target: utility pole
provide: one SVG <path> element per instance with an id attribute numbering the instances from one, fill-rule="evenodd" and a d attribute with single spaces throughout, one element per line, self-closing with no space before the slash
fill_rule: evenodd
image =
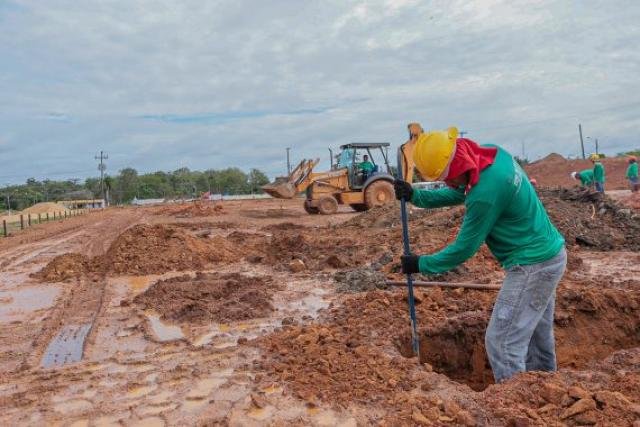
<path id="1" fill-rule="evenodd" d="M 459 137 L 462 138 L 464 138 L 464 135 L 468 134 L 470 132 L 466 131 L 460 131 L 459 133 Z"/>
<path id="2" fill-rule="evenodd" d="M 100 160 L 100 162 L 98 166 L 98 170 L 100 171 L 100 193 L 102 197 L 103 200 L 105 200 L 104 185 L 104 172 L 106 169 L 106 165 L 102 162 L 107 159 L 108 159 L 108 157 L 106 153 L 104 153 L 101 149 L 100 153 L 100 157 L 96 156 L 95 157 L 96 160 Z"/>
<path id="3" fill-rule="evenodd" d="M 598 140 L 599 139 L 595 138 L 595 150 L 596 154 L 599 154 Z"/>
<path id="4" fill-rule="evenodd" d="M 578 125 L 579 131 L 580 141 L 581 145 L 582 157 L 584 159 L 586 159 L 584 145 L 583 136 L 582 131 L 581 124 Z"/>
<path id="5" fill-rule="evenodd" d="M 525 146 L 524 141 L 521 141 L 521 159 L 524 160 L 525 160 Z"/>
<path id="6" fill-rule="evenodd" d="M 290 147 L 288 147 L 286 148 L 287 158 L 287 175 L 290 175 L 291 173 L 290 156 Z"/>

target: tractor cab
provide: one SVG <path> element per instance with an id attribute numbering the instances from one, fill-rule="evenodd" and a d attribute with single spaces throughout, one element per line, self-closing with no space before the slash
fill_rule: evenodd
<path id="1" fill-rule="evenodd" d="M 380 174 L 391 175 L 391 170 L 388 160 L 388 151 L 389 143 L 351 143 L 340 146 L 341 151 L 337 158 L 337 164 L 331 169 L 347 169 L 349 185 L 350 189 L 361 189 L 374 176 Z"/>

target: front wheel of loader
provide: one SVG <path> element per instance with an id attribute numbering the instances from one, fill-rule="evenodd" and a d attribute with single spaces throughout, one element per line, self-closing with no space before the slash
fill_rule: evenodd
<path id="1" fill-rule="evenodd" d="M 389 181 L 380 180 L 372 183 L 366 188 L 364 197 L 366 206 L 369 209 L 389 203 L 393 202 L 395 197 L 393 186 Z"/>
<path id="2" fill-rule="evenodd" d="M 362 203 L 357 203 L 359 204 L 350 204 L 350 206 L 354 211 L 359 212 L 363 212 L 368 210 L 368 208 L 366 204 Z"/>
<path id="3" fill-rule="evenodd" d="M 330 196 L 325 196 L 318 200 L 318 209 L 320 214 L 326 215 L 330 215 L 336 213 L 338 208 L 338 202 L 334 197 Z"/>
<path id="4" fill-rule="evenodd" d="M 304 204 L 303 205 L 305 211 L 309 214 L 310 214 L 314 215 L 319 214 L 319 209 L 316 207 L 314 207 L 309 204 L 309 200 L 305 200 Z"/>

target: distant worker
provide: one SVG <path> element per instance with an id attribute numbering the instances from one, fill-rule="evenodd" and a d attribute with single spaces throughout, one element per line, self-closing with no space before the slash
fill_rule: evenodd
<path id="1" fill-rule="evenodd" d="M 640 186 L 638 176 L 638 169 L 637 158 L 634 156 L 630 156 L 628 160 L 629 164 L 627 169 L 626 176 L 630 183 L 631 191 L 633 192 L 637 192 Z"/>
<path id="2" fill-rule="evenodd" d="M 432 208 L 464 204 L 465 212 L 460 230 L 454 242 L 439 252 L 429 255 L 409 255 L 401 257 L 402 273 L 438 274 L 452 270 L 475 254 L 484 242 L 507 272 L 495 303 L 485 337 L 486 350 L 496 382 L 501 382 L 522 371 L 555 371 L 557 367 L 553 329 L 556 286 L 565 272 L 567 257 L 563 238 L 551 221 L 524 171 L 507 151 L 494 145 L 479 145 L 470 139 L 458 138 L 457 128 L 420 134 L 414 149 L 414 162 L 423 177 L 430 181 L 444 181 L 449 188 L 434 190 L 414 189 L 408 182 L 395 180 L 394 187 L 397 198 L 406 200 L 419 207 Z"/>
<path id="3" fill-rule="evenodd" d="M 535 178 L 531 178 L 530 181 L 531 185 L 535 188 L 537 188 L 538 184 L 536 179 Z"/>
<path id="4" fill-rule="evenodd" d="M 601 193 L 604 193 L 605 175 L 605 170 L 603 165 L 600 161 L 600 156 L 594 153 L 590 155 L 590 159 L 594 165 L 593 169 L 594 177 L 595 190 Z"/>
<path id="5" fill-rule="evenodd" d="M 374 164 L 373 163 L 369 161 L 369 159 L 368 155 L 364 155 L 363 157 L 363 161 L 362 162 L 358 164 L 359 169 L 362 170 L 363 174 L 363 183 L 370 176 L 371 176 L 375 168 Z"/>
<path id="6" fill-rule="evenodd" d="M 593 186 L 594 180 L 594 173 L 593 169 L 586 169 L 580 172 L 573 172 L 570 174 L 573 179 L 580 181 L 582 187 L 589 187 Z"/>

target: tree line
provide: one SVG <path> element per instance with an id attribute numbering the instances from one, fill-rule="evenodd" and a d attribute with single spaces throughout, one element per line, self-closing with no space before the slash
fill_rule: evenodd
<path id="1" fill-rule="evenodd" d="M 247 174 L 237 167 L 218 170 L 192 171 L 186 167 L 170 172 L 159 171 L 139 175 L 135 168 L 124 168 L 115 176 L 106 175 L 102 184 L 111 204 L 126 204 L 134 199 L 165 198 L 192 198 L 209 191 L 213 194 L 262 194 L 261 187 L 269 182 L 267 176 L 259 169 L 251 169 Z M 78 179 L 70 179 L 61 181 L 28 179 L 25 184 L 6 186 L 0 190 L 0 209 L 20 210 L 39 202 L 68 200 L 102 198 L 100 178 L 91 177 L 82 182 Z"/>

